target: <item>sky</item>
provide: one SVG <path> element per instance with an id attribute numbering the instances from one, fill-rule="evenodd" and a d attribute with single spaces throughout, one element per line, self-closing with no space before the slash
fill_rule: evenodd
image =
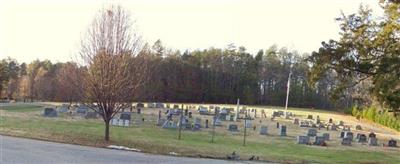
<path id="1" fill-rule="evenodd" d="M 375 13 L 382 12 L 377 0 L 244 0 L 132 0 L 128 1 L 80 0 L 56 1 L 52 0 L 30 1 L 12 0 L 0 0 L 0 59 L 11 57 L 20 62 L 30 62 L 36 59 L 48 59 L 54 62 L 62 62 L 74 60 L 79 50 L 79 43 L 94 17 L 99 10 L 111 4 L 117 4 L 130 11 L 132 17 L 135 21 L 135 30 L 141 35 L 143 40 L 151 45 L 159 38 L 167 48 L 183 51 L 187 50 L 206 49 L 210 47 L 225 48 L 228 44 L 233 43 L 237 46 L 244 46 L 251 53 L 255 53 L 260 49 L 266 49 L 274 44 L 287 47 L 291 50 L 296 50 L 302 53 L 310 53 L 319 49 L 322 41 L 339 38 L 339 25 L 334 19 L 342 13 L 349 14 L 357 12 L 361 3 L 368 5 Z"/>

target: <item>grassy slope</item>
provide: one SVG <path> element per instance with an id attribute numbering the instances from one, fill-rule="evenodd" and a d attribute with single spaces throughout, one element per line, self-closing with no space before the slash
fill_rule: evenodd
<path id="1" fill-rule="evenodd" d="M 299 145 L 295 144 L 294 138 L 282 138 L 271 136 L 267 136 L 265 140 L 249 140 L 244 148 L 242 145 L 242 136 L 238 135 L 232 135 L 228 133 L 219 133 L 216 137 L 216 143 L 210 144 L 210 136 L 208 132 L 197 132 L 183 131 L 182 140 L 177 140 L 177 131 L 165 129 L 157 128 L 151 125 L 134 126 L 129 128 L 117 127 L 112 127 L 111 132 L 111 143 L 104 143 L 103 138 L 104 124 L 98 120 L 86 120 L 80 119 L 70 120 L 66 119 L 44 118 L 39 116 L 38 111 L 31 117 L 27 117 L 11 115 L 0 115 L 0 133 L 17 136 L 78 144 L 97 146 L 104 146 L 108 144 L 122 145 L 137 148 L 150 153 L 168 154 L 170 152 L 175 152 L 181 155 L 190 156 L 204 156 L 220 158 L 234 151 L 238 152 L 242 158 L 247 158 L 251 155 L 256 155 L 267 161 L 292 162 L 300 163 L 303 162 L 336 163 L 400 163 L 400 156 L 398 152 L 370 151 L 362 151 L 353 149 L 343 150 L 320 147 Z M 12 108 L 15 110 L 20 110 L 35 109 L 32 107 L 20 106 Z"/>

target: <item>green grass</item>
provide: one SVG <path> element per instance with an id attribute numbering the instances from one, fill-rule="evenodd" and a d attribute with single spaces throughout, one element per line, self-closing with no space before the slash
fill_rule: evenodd
<path id="1" fill-rule="evenodd" d="M 392 152 L 379 152 L 348 150 L 338 150 L 326 148 L 305 146 L 295 144 L 293 139 L 273 139 L 269 140 L 268 137 L 263 141 L 248 141 L 245 147 L 242 144 L 242 140 L 241 136 L 235 136 L 224 134 L 217 134 L 216 139 L 214 144 L 210 143 L 210 135 L 206 132 L 197 132 L 183 131 L 182 140 L 177 140 L 177 130 L 160 129 L 150 125 L 125 128 L 121 127 L 111 127 L 111 144 L 122 145 L 137 148 L 150 153 L 167 154 L 172 151 L 185 156 L 204 156 L 216 158 L 221 158 L 235 150 L 244 160 L 252 155 L 260 156 L 264 160 L 277 162 L 312 163 L 396 163 L 400 163 L 400 155 Z M 0 117 L 0 133 L 26 137 L 63 142 L 96 146 L 103 146 L 107 144 L 103 140 L 103 136 L 104 124 L 98 120 L 60 120 L 53 118 L 30 117 L 28 118 L 6 117 Z"/>
<path id="2" fill-rule="evenodd" d="M 0 109 L 5 110 L 11 112 L 30 112 L 43 110 L 43 106 L 35 105 L 13 105 L 9 106 L 4 106 L 0 107 Z"/>

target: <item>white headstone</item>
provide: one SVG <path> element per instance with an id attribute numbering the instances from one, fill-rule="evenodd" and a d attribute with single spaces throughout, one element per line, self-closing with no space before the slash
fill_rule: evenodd
<path id="1" fill-rule="evenodd" d="M 123 126 L 124 124 L 124 120 L 120 119 L 118 119 L 118 126 Z"/>
<path id="2" fill-rule="evenodd" d="M 113 126 L 117 126 L 118 120 L 119 119 L 113 119 L 112 118 L 111 123 Z"/>
<path id="3" fill-rule="evenodd" d="M 128 120 L 124 120 L 124 125 L 125 127 L 129 127 L 129 125 L 130 121 Z"/>

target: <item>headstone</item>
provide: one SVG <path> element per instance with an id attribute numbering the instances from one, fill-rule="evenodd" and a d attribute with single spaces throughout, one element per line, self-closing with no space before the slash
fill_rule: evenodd
<path id="1" fill-rule="evenodd" d="M 123 126 L 125 127 L 129 127 L 130 123 L 130 120 L 123 120 Z"/>
<path id="2" fill-rule="evenodd" d="M 98 113 L 94 111 L 88 111 L 85 116 L 86 119 L 96 119 L 98 117 Z"/>
<path id="3" fill-rule="evenodd" d="M 344 126 L 344 122 L 343 121 L 339 121 L 338 124 L 338 126 Z"/>
<path id="4" fill-rule="evenodd" d="M 144 108 L 144 104 L 142 103 L 138 103 L 136 106 L 136 108 Z"/>
<path id="5" fill-rule="evenodd" d="M 309 127 L 309 126 L 308 122 L 304 121 L 301 121 L 299 127 Z"/>
<path id="6" fill-rule="evenodd" d="M 202 128 L 201 123 L 201 118 L 196 118 L 195 121 L 194 125 L 194 129 L 192 130 L 200 130 L 201 126 Z"/>
<path id="7" fill-rule="evenodd" d="M 123 126 L 124 124 L 124 120 L 120 119 L 118 121 L 118 126 Z"/>
<path id="8" fill-rule="evenodd" d="M 310 137 L 308 136 L 297 136 L 297 144 L 309 144 L 310 142 Z"/>
<path id="9" fill-rule="evenodd" d="M 123 120 L 131 120 L 131 113 L 129 112 L 124 112 L 120 114 L 120 119 Z"/>
<path id="10" fill-rule="evenodd" d="M 209 128 L 209 120 L 207 118 L 205 121 L 205 128 Z"/>
<path id="11" fill-rule="evenodd" d="M 60 107 L 59 112 L 64 113 L 68 112 L 69 108 L 68 109 L 68 105 L 64 104 L 61 106 Z"/>
<path id="12" fill-rule="evenodd" d="M 329 141 L 330 139 L 330 134 L 328 133 L 323 133 L 322 135 L 325 139 L 325 141 Z"/>
<path id="13" fill-rule="evenodd" d="M 245 127 L 247 128 L 251 128 L 252 126 L 252 121 L 250 120 L 246 120 L 245 123 Z"/>
<path id="14" fill-rule="evenodd" d="M 179 105 L 175 104 L 174 106 L 173 104 L 173 109 L 179 109 Z"/>
<path id="15" fill-rule="evenodd" d="M 344 138 L 350 138 L 348 139 L 353 140 L 353 133 L 349 131 L 346 131 L 345 134 Z"/>
<path id="16" fill-rule="evenodd" d="M 337 126 L 334 124 L 333 124 L 330 126 L 332 131 L 336 131 L 337 130 Z"/>
<path id="17" fill-rule="evenodd" d="M 222 121 L 221 120 L 217 118 L 216 120 L 215 118 L 215 126 L 222 126 Z"/>
<path id="18" fill-rule="evenodd" d="M 307 118 L 308 119 L 313 119 L 313 116 L 312 115 L 308 115 Z"/>
<path id="19" fill-rule="evenodd" d="M 364 134 L 360 134 L 358 137 L 357 141 L 360 143 L 366 143 L 367 141 L 367 136 Z"/>
<path id="20" fill-rule="evenodd" d="M 155 107 L 158 108 L 164 108 L 164 104 L 162 103 L 155 103 Z"/>
<path id="21" fill-rule="evenodd" d="M 362 130 L 362 129 L 361 125 L 356 125 L 356 130 Z"/>
<path id="22" fill-rule="evenodd" d="M 371 138 L 376 138 L 376 134 L 372 132 L 371 132 L 368 137 Z"/>
<path id="23" fill-rule="evenodd" d="M 86 114 L 87 110 L 88 112 L 88 107 L 84 106 L 85 105 L 80 105 L 76 110 L 77 113 L 80 114 Z"/>
<path id="24" fill-rule="evenodd" d="M 209 112 L 207 108 L 208 107 L 200 106 L 199 105 L 198 111 L 200 115 L 205 115 L 209 114 Z"/>
<path id="25" fill-rule="evenodd" d="M 155 103 L 147 103 L 147 108 L 155 108 Z"/>
<path id="26" fill-rule="evenodd" d="M 232 132 L 238 132 L 239 130 L 238 131 L 238 126 L 234 124 L 229 124 L 228 126 L 228 130 Z"/>
<path id="27" fill-rule="evenodd" d="M 57 111 L 53 108 L 45 108 L 44 111 L 44 116 L 47 117 L 57 117 Z"/>
<path id="28" fill-rule="evenodd" d="M 268 127 L 266 126 L 261 126 L 260 131 L 260 135 L 267 135 L 268 133 Z"/>
<path id="29" fill-rule="evenodd" d="M 345 134 L 345 132 L 343 131 L 341 131 L 340 136 L 340 138 L 344 138 Z"/>
<path id="30" fill-rule="evenodd" d="M 192 112 L 189 112 L 188 115 L 189 118 L 192 118 Z"/>
<path id="31" fill-rule="evenodd" d="M 391 147 L 397 147 L 397 141 L 393 139 L 392 139 L 388 141 L 388 146 Z"/>
<path id="32" fill-rule="evenodd" d="M 378 141 L 376 137 L 371 137 L 369 138 L 368 139 L 368 145 L 371 146 L 378 146 L 377 140 Z"/>
<path id="33" fill-rule="evenodd" d="M 317 145 L 323 146 L 325 143 L 325 137 L 323 136 L 315 136 L 315 142 L 312 144 Z"/>
<path id="34" fill-rule="evenodd" d="M 137 114 L 141 114 L 141 109 L 143 108 L 137 108 Z"/>
<path id="35" fill-rule="evenodd" d="M 279 122 L 276 123 L 276 128 L 279 128 L 280 126 Z"/>
<path id="36" fill-rule="evenodd" d="M 298 118 L 294 118 L 293 123 L 293 124 L 298 125 L 299 125 L 299 119 Z"/>
<path id="37" fill-rule="evenodd" d="M 117 120 L 119 119 L 112 119 L 111 121 L 111 125 L 116 126 L 117 126 L 119 121 Z"/>
<path id="38" fill-rule="evenodd" d="M 333 121 L 331 117 L 329 120 L 329 123 L 333 123 Z"/>
<path id="39" fill-rule="evenodd" d="M 187 116 L 188 114 L 188 109 L 185 109 L 184 111 L 184 115 Z"/>
<path id="40" fill-rule="evenodd" d="M 312 128 L 317 128 L 317 124 L 313 123 L 311 125 Z"/>
<path id="41" fill-rule="evenodd" d="M 280 128 L 280 136 L 286 136 L 287 135 L 286 132 L 286 126 L 282 125 Z"/>
<path id="42" fill-rule="evenodd" d="M 315 129 L 308 129 L 307 137 L 308 136 L 313 137 L 317 135 L 317 130 Z"/>
<path id="43" fill-rule="evenodd" d="M 349 138 L 345 138 L 347 137 L 343 138 L 341 143 L 342 145 L 351 146 L 351 142 L 353 141 Z"/>

